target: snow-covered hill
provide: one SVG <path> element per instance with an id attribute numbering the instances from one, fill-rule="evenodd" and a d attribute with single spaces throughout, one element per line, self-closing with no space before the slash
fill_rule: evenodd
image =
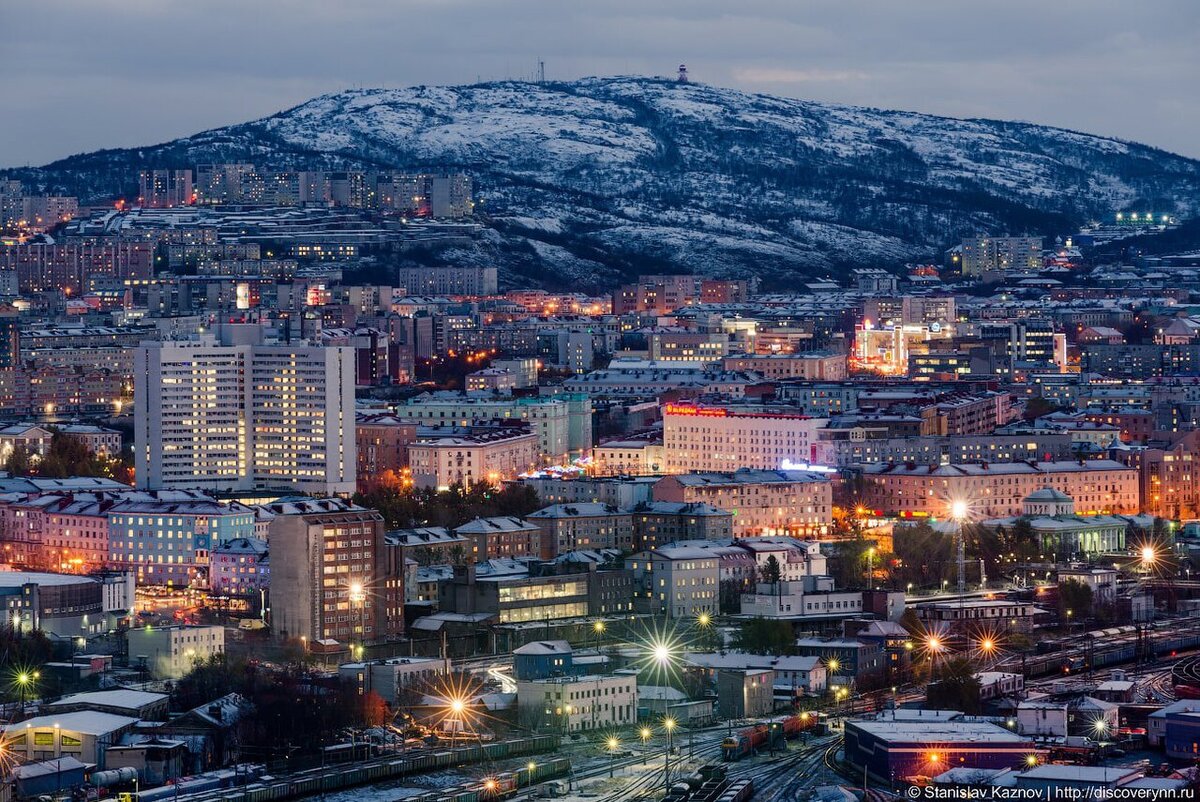
<path id="1" fill-rule="evenodd" d="M 965 233 L 1054 233 L 1126 209 L 1193 217 L 1200 202 L 1200 163 L 1144 146 L 1037 125 L 947 118 L 809 102 L 654 79 L 616 77 L 539 85 L 509 81 L 468 86 L 349 91 L 320 97 L 271 117 L 151 147 L 76 156 L 22 176 L 50 187 L 85 192 L 114 192 L 142 167 L 186 167 L 202 161 L 251 160 L 264 165 L 344 165 L 412 169 L 461 169 L 475 176 L 480 213 L 494 226 L 477 248 L 429 256 L 444 261 L 500 264 L 508 281 L 599 288 L 638 272 L 692 270 L 710 276 L 761 275 L 769 286 L 860 265 L 889 265 L 933 255 Z"/>

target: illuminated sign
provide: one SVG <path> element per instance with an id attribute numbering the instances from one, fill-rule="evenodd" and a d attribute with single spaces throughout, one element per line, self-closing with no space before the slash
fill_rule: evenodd
<path id="1" fill-rule="evenodd" d="M 664 408 L 664 414 L 692 416 L 723 417 L 727 417 L 729 412 L 725 408 L 707 407 L 697 407 L 689 405 L 667 404 Z"/>
<path id="2" fill-rule="evenodd" d="M 795 462 L 789 459 L 785 458 L 780 462 L 780 470 L 789 471 L 807 471 L 827 473 L 833 473 L 837 470 L 824 466 L 801 462 Z"/>

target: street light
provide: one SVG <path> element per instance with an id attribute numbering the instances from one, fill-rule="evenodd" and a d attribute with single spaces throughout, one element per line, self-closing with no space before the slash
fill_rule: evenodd
<path id="1" fill-rule="evenodd" d="M 670 776 L 669 772 L 670 766 L 669 761 L 672 749 L 672 735 L 677 723 L 674 718 L 668 717 L 663 720 L 663 725 L 667 734 L 667 743 L 664 764 L 665 787 L 668 791 L 670 787 Z"/>
<path id="2" fill-rule="evenodd" d="M 699 626 L 704 627 L 708 627 L 711 623 L 711 615 L 706 612 L 701 612 L 697 617 L 697 622 Z"/>
<path id="3" fill-rule="evenodd" d="M 926 640 L 926 645 L 927 649 L 932 655 L 941 650 L 943 645 L 941 639 L 935 635 L 929 635 Z"/>
<path id="4" fill-rule="evenodd" d="M 610 736 L 606 742 L 610 756 L 610 779 L 614 777 L 615 760 L 616 752 L 619 746 L 619 740 L 614 736 Z"/>
<path id="5" fill-rule="evenodd" d="M 605 622 L 601 620 L 597 620 L 593 622 L 592 628 L 594 636 L 595 648 L 598 653 L 599 651 L 600 642 L 606 627 Z"/>
<path id="6" fill-rule="evenodd" d="M 642 726 L 639 732 L 643 745 L 643 765 L 646 764 L 648 757 L 648 753 L 646 749 L 647 744 L 652 734 L 652 730 L 646 726 Z"/>

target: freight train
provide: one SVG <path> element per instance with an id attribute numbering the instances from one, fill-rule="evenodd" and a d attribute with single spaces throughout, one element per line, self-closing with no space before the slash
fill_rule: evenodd
<path id="1" fill-rule="evenodd" d="M 423 750 L 418 754 L 367 763 L 299 772 L 286 778 L 258 777 L 259 781 L 235 787 L 214 778 L 212 782 L 221 782 L 221 788 L 186 780 L 178 784 L 140 791 L 138 802 L 274 802 L 382 782 L 405 775 L 509 758 L 528 756 L 556 750 L 559 745 L 559 737 L 547 735 L 475 746 L 442 750 Z M 405 802 L 495 802 L 512 796 L 520 789 L 534 783 L 566 776 L 570 770 L 570 761 L 564 757 L 536 761 L 532 774 L 528 768 L 498 774 L 479 780 L 409 798 Z"/>
<path id="2" fill-rule="evenodd" d="M 691 783 L 680 783 L 673 786 L 668 792 L 663 802 L 748 802 L 753 795 L 754 789 L 752 781 L 748 779 L 725 780 L 723 774 L 719 778 L 715 776 L 696 787 Z"/>
<path id="3" fill-rule="evenodd" d="M 816 728 L 818 717 L 813 713 L 803 713 L 775 721 L 756 724 L 731 735 L 722 741 L 722 757 L 728 761 L 735 761 L 754 754 L 763 748 L 778 745 L 783 739 L 794 739 L 804 732 Z"/>
<path id="4" fill-rule="evenodd" d="M 1074 674 L 1082 670 L 1091 670 L 1137 661 L 1151 661 L 1157 657 L 1200 647 L 1200 621 L 1193 619 L 1181 619 L 1156 625 L 1126 626 L 1097 630 L 1073 637 L 1066 649 L 1061 644 L 1051 653 L 1024 656 L 1022 660 L 1010 659 L 1007 670 L 1021 670 L 1028 678 L 1056 674 Z M 1048 644 L 1043 650 L 1054 647 Z M 1077 646 L 1082 641 L 1087 645 Z"/>

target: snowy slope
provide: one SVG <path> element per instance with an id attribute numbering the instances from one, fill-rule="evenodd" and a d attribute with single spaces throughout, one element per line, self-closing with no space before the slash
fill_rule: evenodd
<path id="1" fill-rule="evenodd" d="M 932 256 L 962 235 L 975 232 L 1061 233 L 1076 224 L 1129 208 L 1192 217 L 1200 200 L 1200 163 L 1143 146 L 1042 126 L 981 120 L 962 120 L 809 102 L 645 78 L 596 78 L 541 86 L 516 82 L 393 90 L 357 90 L 319 97 L 278 115 L 152 147 L 77 156 L 23 176 L 56 188 L 112 193 L 140 166 L 188 166 L 200 161 L 244 159 L 277 166 L 316 164 L 378 167 L 462 169 L 475 176 L 480 214 L 494 225 L 477 249 L 429 256 L 441 260 L 500 264 L 508 281 L 599 287 L 641 270 L 691 270 L 714 276 L 758 275 L 781 286 L 808 275 Z"/>

